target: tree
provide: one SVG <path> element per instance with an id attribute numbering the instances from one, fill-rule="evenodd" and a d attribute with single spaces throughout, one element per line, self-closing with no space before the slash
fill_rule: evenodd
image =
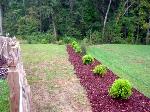
<path id="1" fill-rule="evenodd" d="M 104 37 L 105 32 L 105 28 L 107 20 L 108 15 L 112 1 L 113 0 L 110 0 L 107 10 L 104 21 L 103 31 L 102 32 L 102 36 Z"/>

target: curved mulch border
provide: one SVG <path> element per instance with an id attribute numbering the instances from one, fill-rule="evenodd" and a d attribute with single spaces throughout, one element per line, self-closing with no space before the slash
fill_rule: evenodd
<path id="1" fill-rule="evenodd" d="M 93 74 L 91 70 L 97 65 L 101 63 L 96 60 L 90 65 L 84 65 L 82 62 L 82 58 L 80 54 L 75 53 L 75 52 L 69 44 L 67 47 L 67 49 L 69 56 L 69 60 L 74 66 L 75 71 L 77 76 L 80 80 L 81 85 L 86 89 L 88 98 L 89 98 L 93 112 L 150 112 L 150 99 L 146 97 L 135 89 L 132 90 L 133 92 L 132 96 L 127 100 L 122 100 L 112 99 L 108 94 L 108 90 L 114 81 L 114 80 L 118 78 L 112 71 L 108 70 L 107 74 L 102 78 Z"/>

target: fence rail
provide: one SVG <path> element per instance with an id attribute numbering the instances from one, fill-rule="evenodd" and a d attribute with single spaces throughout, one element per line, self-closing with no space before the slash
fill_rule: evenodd
<path id="1" fill-rule="evenodd" d="M 17 39 L 13 39 L 6 37 L 0 37 L 0 53 L 1 59 L 6 60 L 6 61 L 5 65 L 2 66 L 7 67 L 8 67 L 8 73 L 7 80 L 9 85 L 10 91 L 10 111 L 13 112 L 31 112 L 31 96 L 30 87 L 27 82 L 26 75 L 25 70 L 24 72 L 23 64 L 21 58 L 21 52 L 20 45 L 18 41 L 15 40 Z"/>

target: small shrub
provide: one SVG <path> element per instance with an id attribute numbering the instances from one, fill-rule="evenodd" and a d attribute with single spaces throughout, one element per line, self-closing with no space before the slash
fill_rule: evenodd
<path id="1" fill-rule="evenodd" d="M 24 35 L 22 38 L 28 42 L 26 43 L 33 44 L 37 44 L 41 43 L 44 44 L 53 43 L 55 41 L 55 37 L 52 35 L 47 33 L 43 34 L 45 33 L 34 33 L 31 35 Z"/>
<path id="2" fill-rule="evenodd" d="M 98 65 L 94 68 L 93 73 L 101 76 L 105 75 L 107 71 L 107 67 L 103 65 Z"/>
<path id="3" fill-rule="evenodd" d="M 82 51 L 80 46 L 78 44 L 75 48 L 75 52 L 77 53 L 81 53 Z"/>
<path id="4" fill-rule="evenodd" d="M 86 55 L 82 57 L 82 60 L 84 64 L 91 64 L 94 60 L 94 58 L 90 55 Z"/>
<path id="5" fill-rule="evenodd" d="M 78 42 L 74 41 L 72 42 L 72 46 L 75 51 L 75 52 L 80 53 L 82 52 L 80 45 L 79 46 Z"/>
<path id="6" fill-rule="evenodd" d="M 76 38 L 67 36 L 64 36 L 66 37 L 62 37 L 64 38 L 62 39 L 65 44 L 68 44 L 74 41 L 76 41 Z"/>
<path id="7" fill-rule="evenodd" d="M 74 49 L 74 46 L 79 43 L 77 41 L 73 41 L 71 44 Z"/>
<path id="8" fill-rule="evenodd" d="M 114 98 L 128 99 L 131 95 L 132 93 L 132 87 L 129 81 L 124 79 L 117 79 L 119 80 L 115 80 L 115 82 L 114 82 L 109 90 L 109 95 Z"/>

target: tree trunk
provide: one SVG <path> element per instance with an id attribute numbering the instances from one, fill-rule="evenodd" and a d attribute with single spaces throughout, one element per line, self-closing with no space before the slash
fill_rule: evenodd
<path id="1" fill-rule="evenodd" d="M 0 4 L 0 35 L 3 35 L 3 31 L 2 24 L 2 6 Z"/>
<path id="2" fill-rule="evenodd" d="M 103 39 L 104 38 L 105 32 L 105 28 L 107 20 L 108 15 L 112 1 L 113 0 L 110 0 L 109 3 L 105 17 L 104 22 L 104 24 L 102 34 Z"/>
<path id="3" fill-rule="evenodd" d="M 23 2 L 24 13 L 23 11 L 25 17 L 26 13 L 26 11 L 25 0 L 21 1 Z"/>
<path id="4" fill-rule="evenodd" d="M 55 15 L 53 10 L 52 8 L 51 17 L 52 15 L 52 20 L 53 30 L 54 38 L 55 36 L 56 40 L 58 40 L 57 37 L 58 37 L 57 34 L 57 30 L 55 20 L 54 14 Z"/>
<path id="5" fill-rule="evenodd" d="M 137 44 L 139 39 L 140 27 L 140 0 L 138 0 L 138 22 L 137 35 L 135 42 Z"/>
<path id="6" fill-rule="evenodd" d="M 148 26 L 147 32 L 146 41 L 146 45 L 148 45 L 150 41 L 150 29 Z M 149 25 L 150 27 L 150 16 L 149 18 Z"/>
<path id="7" fill-rule="evenodd" d="M 69 0 L 70 10 L 71 13 L 73 10 L 74 5 L 75 1 L 76 0 Z"/>

